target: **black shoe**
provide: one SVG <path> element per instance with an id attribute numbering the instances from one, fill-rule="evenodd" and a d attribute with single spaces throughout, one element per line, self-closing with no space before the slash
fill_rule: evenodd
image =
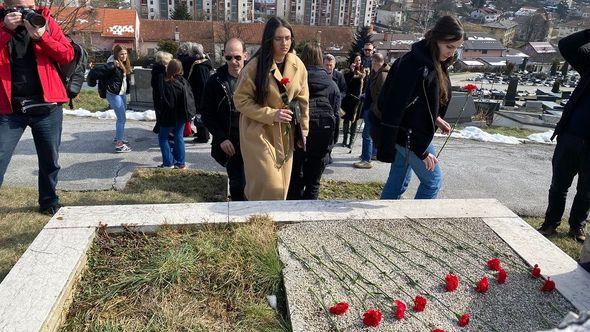
<path id="1" fill-rule="evenodd" d="M 51 216 L 55 215 L 57 212 L 62 206 L 61 204 L 57 204 L 55 205 L 50 207 L 42 210 L 41 209 L 38 211 L 42 214 L 43 214 Z"/>
<path id="2" fill-rule="evenodd" d="M 583 228 L 575 229 L 570 228 L 568 235 L 578 242 L 582 243 L 586 240 L 586 236 L 585 232 Z"/>
<path id="3" fill-rule="evenodd" d="M 546 237 L 556 236 L 559 233 L 556 231 L 556 227 L 549 226 L 545 225 L 542 225 L 537 231 Z"/>

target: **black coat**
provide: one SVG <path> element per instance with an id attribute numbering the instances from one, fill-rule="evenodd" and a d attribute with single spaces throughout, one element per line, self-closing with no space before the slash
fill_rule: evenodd
<path id="1" fill-rule="evenodd" d="M 590 94 L 590 44 L 590 28 L 568 36 L 560 40 L 558 45 L 560 52 L 564 58 L 581 76 L 580 81 L 570 97 L 568 102 L 565 106 L 562 116 L 556 127 L 551 139 L 562 133 L 567 126 L 573 111 L 577 107 L 583 96 Z"/>
<path id="2" fill-rule="evenodd" d="M 118 95 L 121 89 L 124 76 L 126 80 L 126 89 L 125 94 L 130 94 L 130 82 L 131 74 L 124 75 L 124 71 L 118 67 L 115 66 L 114 62 L 108 62 L 101 68 L 101 72 L 98 76 L 100 81 L 103 81 L 105 87 L 108 92 Z"/>
<path id="3" fill-rule="evenodd" d="M 394 159 L 396 143 L 406 147 L 409 138 L 410 144 L 409 149 L 422 159 L 427 157 L 426 151 L 433 138 L 436 128 L 435 121 L 437 117 L 445 118 L 448 103 L 441 106 L 439 99 L 439 82 L 430 51 L 425 40 L 412 44 L 412 50 L 394 62 L 379 96 L 378 107 L 382 112 L 380 141 L 382 145 L 378 149 L 378 159 L 383 161 L 390 162 Z M 449 101 L 450 99 L 450 82 L 444 65 L 443 70 L 449 86 Z"/>
<path id="4" fill-rule="evenodd" d="M 312 99 L 317 98 L 327 98 L 336 117 L 338 116 L 338 112 L 340 108 L 341 98 L 340 91 L 337 85 L 323 68 L 315 67 L 308 67 L 308 83 L 310 104 Z M 311 108 L 309 112 L 314 112 Z"/>
<path id="5" fill-rule="evenodd" d="M 325 154 L 331 151 L 333 144 L 336 119 L 338 116 L 341 101 L 340 92 L 336 84 L 322 67 L 311 67 L 307 67 L 308 75 L 309 105 L 309 130 L 306 147 L 306 153 L 307 157 L 323 158 Z"/>
<path id="6" fill-rule="evenodd" d="M 166 66 L 160 63 L 154 63 L 151 73 L 151 79 L 152 95 L 153 99 L 154 109 L 158 116 L 161 112 L 162 107 L 161 104 L 162 93 L 164 89 L 164 80 L 166 73 Z"/>
<path id="7" fill-rule="evenodd" d="M 227 156 L 220 146 L 223 141 L 229 139 L 235 147 L 236 153 L 240 154 L 239 141 L 239 113 L 234 106 L 233 97 L 233 92 L 228 82 L 230 78 L 227 64 L 218 69 L 207 81 L 204 87 L 203 96 L 200 106 L 203 118 L 204 125 L 212 135 L 211 154 L 216 161 L 225 166 L 227 160 Z"/>
<path id="8" fill-rule="evenodd" d="M 346 82 L 344 78 L 344 76 L 341 72 L 334 69 L 332 73 L 332 78 L 337 85 L 339 89 L 341 97 L 342 98 L 346 95 L 347 91 L 347 87 Z"/>
<path id="9" fill-rule="evenodd" d="M 165 81 L 162 97 L 162 107 L 159 122 L 161 127 L 172 127 L 181 121 L 185 122 L 193 118 L 196 113 L 196 108 L 194 102 L 194 98 L 189 84 L 185 78 L 180 76 L 173 81 Z"/>
<path id="10" fill-rule="evenodd" d="M 200 102 L 202 98 L 203 94 L 204 87 L 207 81 L 212 74 L 214 70 L 212 65 L 209 59 L 196 60 L 189 71 L 188 80 L 190 83 L 195 100 L 195 101 Z M 196 110 L 200 114 L 200 110 Z"/>

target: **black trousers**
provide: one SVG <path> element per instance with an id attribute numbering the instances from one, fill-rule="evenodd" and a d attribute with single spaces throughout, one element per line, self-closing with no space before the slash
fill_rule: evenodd
<path id="1" fill-rule="evenodd" d="M 557 142 L 552 161 L 553 174 L 548 199 L 548 207 L 545 216 L 544 226 L 554 227 L 558 227 L 564 212 L 567 193 L 573 181 L 574 176 L 577 174 L 578 178 L 576 193 L 569 217 L 569 224 L 571 229 L 579 229 L 585 227 L 590 208 L 590 141 L 565 133 L 558 135 Z"/>
<path id="2" fill-rule="evenodd" d="M 336 120 L 335 125 L 334 139 L 333 141 L 335 145 L 336 143 L 337 145 L 339 136 L 340 130 L 340 122 L 341 122 L 340 118 L 338 114 L 336 114 L 335 118 Z"/>
<path id="3" fill-rule="evenodd" d="M 229 189 L 232 202 L 233 201 L 245 201 L 246 199 L 244 194 L 245 184 L 246 182 L 243 159 L 241 153 L 238 152 L 233 156 L 229 159 L 226 165 L 226 170 L 228 175 L 229 181 Z"/>
<path id="4" fill-rule="evenodd" d="M 312 156 L 299 149 L 295 149 L 293 156 L 293 163 L 292 170 L 287 198 L 289 200 L 317 200 L 319 195 L 321 177 L 326 167 L 326 160 L 325 156 L 320 157 Z"/>

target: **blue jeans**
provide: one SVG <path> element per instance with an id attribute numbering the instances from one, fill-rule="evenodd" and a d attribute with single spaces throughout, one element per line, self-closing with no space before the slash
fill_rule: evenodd
<path id="1" fill-rule="evenodd" d="M 61 106 L 57 106 L 55 110 L 48 114 L 40 115 L 24 115 L 20 114 L 0 115 L 0 186 L 2 185 L 5 173 L 7 169 L 15 148 L 27 126 L 31 128 L 33 139 L 37 153 L 39 166 L 38 183 L 39 197 L 38 202 L 41 210 L 45 210 L 59 203 L 59 199 L 56 193 L 57 178 L 60 167 L 58 163 L 59 153 L 59 148 L 61 140 L 63 113 Z"/>
<path id="2" fill-rule="evenodd" d="M 381 195 L 381 199 L 400 199 L 406 190 L 411 179 L 411 170 L 419 177 L 420 184 L 414 199 L 432 199 L 436 198 L 441 187 L 442 181 L 442 171 L 438 164 L 432 172 L 427 170 L 425 164 L 416 154 L 402 146 L 396 144 L 396 154 L 395 159 L 391 166 L 390 172 Z M 427 152 L 436 155 L 434 147 L 431 143 L 427 148 Z"/>
<path id="3" fill-rule="evenodd" d="M 185 166 L 185 147 L 183 134 L 185 123 L 185 121 L 178 121 L 175 127 L 171 127 L 161 126 L 158 136 L 160 149 L 162 154 L 162 164 L 165 166 Z M 174 135 L 174 148 L 171 150 L 168 138 L 171 131 Z"/>
<path id="4" fill-rule="evenodd" d="M 361 160 L 367 162 L 371 161 L 371 158 L 373 154 L 373 148 L 374 150 L 372 139 L 370 134 L 371 126 L 371 118 L 369 109 L 364 109 L 363 114 L 364 126 L 362 134 L 362 147 Z"/>
<path id="5" fill-rule="evenodd" d="M 115 140 L 120 141 L 125 140 L 124 131 L 126 120 L 126 95 L 117 95 L 107 91 L 106 97 L 110 105 L 113 109 L 115 113 L 117 118 L 116 125 Z"/>

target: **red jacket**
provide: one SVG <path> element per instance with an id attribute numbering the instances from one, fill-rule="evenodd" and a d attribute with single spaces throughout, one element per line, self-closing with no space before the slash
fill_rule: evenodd
<path id="1" fill-rule="evenodd" d="M 47 30 L 42 36 L 40 40 L 34 42 L 34 51 L 37 63 L 38 72 L 45 102 L 54 102 L 63 103 L 68 101 L 67 93 L 57 70 L 55 63 L 64 64 L 71 62 L 74 57 L 74 52 L 73 48 L 57 23 L 50 15 L 49 8 L 44 7 L 41 14 L 47 19 Z M 11 99 L 11 75 L 10 58 L 8 48 L 8 43 L 15 32 L 5 27 L 4 22 L 0 20 L 0 115 L 3 115 L 12 113 Z"/>

